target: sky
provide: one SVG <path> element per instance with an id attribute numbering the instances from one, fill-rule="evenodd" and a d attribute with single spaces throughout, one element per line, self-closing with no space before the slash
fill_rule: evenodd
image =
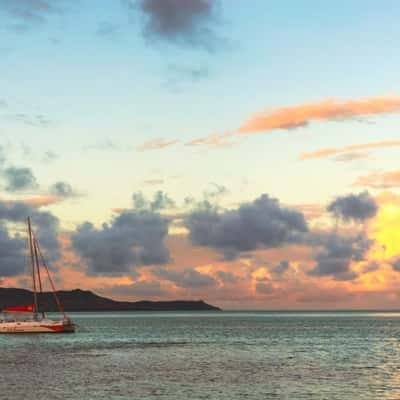
<path id="1" fill-rule="evenodd" d="M 27 262 L 25 220 L 29 214 L 59 289 L 89 289 L 99 294 L 125 300 L 201 299 L 226 309 L 400 309 L 400 130 L 400 54 L 396 50 L 400 32 L 400 4 L 394 0 L 313 1 L 213 0 L 0 0 L 0 286 L 30 288 Z"/>

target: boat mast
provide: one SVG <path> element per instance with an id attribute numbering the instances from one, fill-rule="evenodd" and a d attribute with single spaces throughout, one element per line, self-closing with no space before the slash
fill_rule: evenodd
<path id="1" fill-rule="evenodd" d="M 41 312 L 43 318 L 45 318 L 45 314 L 43 306 L 43 292 L 41 276 L 40 271 L 40 266 L 38 254 L 38 250 L 37 243 L 36 239 L 34 235 L 32 235 L 33 244 L 36 268 L 39 286 L 39 291 L 40 295 L 38 303 L 40 304 Z"/>
<path id="2" fill-rule="evenodd" d="M 47 274 L 48 279 L 50 283 L 56 303 L 57 306 L 59 310 L 63 315 L 64 319 L 68 318 L 62 305 L 53 281 L 50 274 L 48 267 L 43 255 L 40 247 L 38 242 L 35 237 L 34 240 L 34 245 L 37 250 L 39 256 L 42 264 Z"/>
<path id="3" fill-rule="evenodd" d="M 36 288 L 35 263 L 34 254 L 33 243 L 32 234 L 31 221 L 30 217 L 27 218 L 28 232 L 28 236 L 30 252 L 31 264 L 32 270 L 33 290 L 34 309 L 35 317 L 38 311 L 37 292 Z"/>

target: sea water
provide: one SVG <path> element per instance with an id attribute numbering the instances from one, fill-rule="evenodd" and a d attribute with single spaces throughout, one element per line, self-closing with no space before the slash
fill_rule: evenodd
<path id="1" fill-rule="evenodd" d="M 64 400 L 85 399 L 179 399 L 295 399 L 400 399 L 400 313 L 341 313 L 197 312 L 193 313 L 78 313 L 70 315 L 78 326 L 76 334 L 12 335 L 0 335 L 0 399 Z"/>

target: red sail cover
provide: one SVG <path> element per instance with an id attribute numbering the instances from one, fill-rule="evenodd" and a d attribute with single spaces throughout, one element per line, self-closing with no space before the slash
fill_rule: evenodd
<path id="1" fill-rule="evenodd" d="M 28 304 L 30 305 L 16 306 L 3 309 L 3 312 L 8 312 L 12 313 L 17 312 L 34 312 L 34 305 L 32 304 Z"/>

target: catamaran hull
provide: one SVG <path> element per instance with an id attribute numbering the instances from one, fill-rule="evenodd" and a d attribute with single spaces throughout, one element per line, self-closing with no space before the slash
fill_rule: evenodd
<path id="1" fill-rule="evenodd" d="M 74 325 L 70 323 L 65 323 L 62 321 L 33 321 L 31 322 L 6 322 L 0 323 L 0 334 L 28 333 L 73 333 L 75 329 Z"/>

